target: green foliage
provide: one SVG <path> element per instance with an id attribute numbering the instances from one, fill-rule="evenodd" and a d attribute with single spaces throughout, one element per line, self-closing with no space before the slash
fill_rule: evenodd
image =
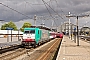
<path id="1" fill-rule="evenodd" d="M 7 27 L 12 28 L 15 30 L 18 30 L 16 25 L 11 21 L 9 22 L 8 23 L 1 26 L 1 30 L 5 30 Z"/>
<path id="2" fill-rule="evenodd" d="M 8 27 L 10 26 L 7 24 L 5 24 L 1 26 L 1 30 L 4 30 Z"/>
<path id="3" fill-rule="evenodd" d="M 28 22 L 25 22 L 22 27 L 22 28 L 19 29 L 23 32 L 24 30 L 24 28 L 30 28 L 31 26 L 32 25 Z"/>

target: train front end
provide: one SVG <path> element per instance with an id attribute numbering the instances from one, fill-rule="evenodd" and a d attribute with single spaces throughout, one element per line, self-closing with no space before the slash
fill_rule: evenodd
<path id="1" fill-rule="evenodd" d="M 27 46 L 31 46 L 35 44 L 35 29 L 33 28 L 25 28 L 24 31 L 22 43 L 22 45 Z"/>

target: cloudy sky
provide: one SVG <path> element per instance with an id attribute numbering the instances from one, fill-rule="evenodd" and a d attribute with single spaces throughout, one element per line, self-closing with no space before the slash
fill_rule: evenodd
<path id="1" fill-rule="evenodd" d="M 36 15 L 37 16 L 36 21 L 36 25 L 41 25 L 39 24 L 45 23 L 46 26 L 51 27 L 54 23 L 54 26 L 59 26 L 59 25 L 64 23 L 64 22 L 68 21 L 68 18 L 65 17 L 70 11 L 72 15 L 77 15 L 75 16 L 82 15 L 90 15 L 90 0 L 0 0 L 0 20 L 5 20 L 4 23 L 11 21 L 13 21 L 18 27 L 19 29 L 23 24 L 25 22 L 30 22 L 33 26 L 34 24 L 34 15 Z M 89 24 L 90 17 L 85 17 L 87 18 L 79 18 L 79 26 L 81 26 L 85 25 L 90 26 L 90 22 Z M 72 23 L 76 24 L 76 18 L 70 18 Z M 0 25 L 4 24 L 2 22 L 1 21 Z"/>

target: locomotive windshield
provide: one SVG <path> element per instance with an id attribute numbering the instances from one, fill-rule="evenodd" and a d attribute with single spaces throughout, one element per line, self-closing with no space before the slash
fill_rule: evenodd
<path id="1" fill-rule="evenodd" d="M 31 30 L 27 31 L 24 31 L 25 34 L 30 34 L 28 33 L 34 34 L 35 32 L 35 30 Z"/>
<path id="2" fill-rule="evenodd" d="M 29 33 L 29 31 L 24 31 L 25 34 Z"/>
<path id="3" fill-rule="evenodd" d="M 30 33 L 33 34 L 35 33 L 35 30 L 30 30 Z"/>

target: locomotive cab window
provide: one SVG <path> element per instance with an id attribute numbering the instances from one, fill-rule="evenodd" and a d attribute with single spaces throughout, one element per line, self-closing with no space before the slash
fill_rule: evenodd
<path id="1" fill-rule="evenodd" d="M 35 30 L 30 30 L 31 35 L 32 34 L 35 34 Z"/>
<path id="2" fill-rule="evenodd" d="M 24 31 L 25 34 L 28 34 L 30 32 L 28 31 Z"/>
<path id="3" fill-rule="evenodd" d="M 25 34 L 30 34 L 28 33 L 35 34 L 35 30 L 31 30 L 27 31 L 24 31 Z"/>

